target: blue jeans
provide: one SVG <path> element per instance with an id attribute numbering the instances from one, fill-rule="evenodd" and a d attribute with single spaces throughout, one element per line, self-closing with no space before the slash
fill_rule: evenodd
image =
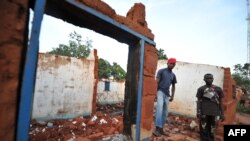
<path id="1" fill-rule="evenodd" d="M 162 128 L 164 127 L 165 122 L 168 115 L 168 108 L 169 98 L 170 97 L 166 96 L 166 94 L 159 90 L 157 92 L 157 103 L 156 107 L 155 120 L 155 126 Z"/>

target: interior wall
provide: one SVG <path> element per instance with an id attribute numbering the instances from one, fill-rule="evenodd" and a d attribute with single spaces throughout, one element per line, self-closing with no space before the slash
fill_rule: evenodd
<path id="1" fill-rule="evenodd" d="M 114 81 L 108 81 L 110 86 L 110 90 L 108 91 L 105 90 L 105 81 L 98 81 L 97 92 L 97 104 L 114 104 L 124 102 L 124 95 L 125 85 L 125 81 L 118 81 L 112 80 Z"/>
<path id="2" fill-rule="evenodd" d="M 50 54 L 39 54 L 37 70 L 35 89 L 32 114 L 32 118 L 39 119 L 47 119 L 68 118 L 72 118 L 81 115 L 90 115 L 92 112 L 92 105 L 94 86 L 95 83 L 94 72 L 95 59 L 93 53 L 92 51 L 87 59 L 78 59 L 73 57 L 69 57 L 61 56 Z"/>

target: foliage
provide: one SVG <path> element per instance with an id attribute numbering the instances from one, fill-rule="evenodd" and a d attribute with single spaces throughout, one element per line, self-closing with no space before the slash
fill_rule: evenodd
<path id="1" fill-rule="evenodd" d="M 55 54 L 65 56 L 67 56 L 79 58 L 85 57 L 84 58 L 88 57 L 90 53 L 90 49 L 92 48 L 92 41 L 87 39 L 85 42 L 86 43 L 83 43 L 82 36 L 76 32 L 74 30 L 74 32 L 69 34 L 70 40 L 68 45 L 63 44 L 59 44 L 59 47 L 51 49 L 53 50 L 48 53 L 53 54 Z"/>
<path id="2" fill-rule="evenodd" d="M 111 64 L 107 61 L 101 58 L 99 59 L 98 70 L 98 75 L 99 79 L 106 78 L 104 79 L 108 79 L 109 77 L 113 76 L 115 80 L 124 80 L 126 76 L 126 72 L 123 70 L 121 66 L 114 62 L 113 65 L 109 65 Z"/>
<path id="3" fill-rule="evenodd" d="M 168 59 L 167 58 L 166 54 L 165 54 L 163 49 L 160 48 L 159 50 L 157 49 L 158 60 L 164 59 Z"/>
<path id="4" fill-rule="evenodd" d="M 74 32 L 69 34 L 70 39 L 69 41 L 69 45 L 59 44 L 59 47 L 51 49 L 53 50 L 48 53 L 53 54 L 79 58 L 85 57 L 84 58 L 88 57 L 90 53 L 90 49 L 92 48 L 92 41 L 90 40 L 86 40 L 84 44 L 81 35 L 74 31 Z M 98 69 L 98 75 L 100 79 L 105 78 L 105 79 L 109 79 L 109 77 L 113 76 L 115 80 L 124 80 L 126 76 L 126 72 L 123 70 L 121 66 L 116 63 L 112 63 L 114 64 L 112 65 L 107 61 L 101 58 L 99 60 Z"/>
<path id="5" fill-rule="evenodd" d="M 250 77 L 250 65 L 249 63 L 245 63 L 243 66 L 240 64 L 238 64 L 234 65 L 234 73 L 232 75 L 233 79 L 235 80 L 237 85 L 241 87 L 247 91 L 250 92 L 250 80 L 249 75 Z"/>
<path id="6" fill-rule="evenodd" d="M 248 107 L 244 107 L 246 106 L 240 105 L 238 102 L 236 109 L 237 112 L 242 113 L 250 114 L 250 108 Z"/>
<path id="7" fill-rule="evenodd" d="M 106 78 L 104 79 L 108 79 L 111 75 L 111 71 L 112 73 L 111 68 L 111 66 L 109 62 L 101 58 L 99 59 L 98 68 L 98 75 L 99 79 Z"/>
<path id="8" fill-rule="evenodd" d="M 112 72 L 111 73 L 113 76 L 115 80 L 124 80 L 126 77 L 126 73 L 121 66 L 114 62 L 112 67 L 111 70 Z"/>

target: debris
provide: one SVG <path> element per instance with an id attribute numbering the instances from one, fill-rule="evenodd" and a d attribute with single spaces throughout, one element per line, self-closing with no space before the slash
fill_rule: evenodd
<path id="1" fill-rule="evenodd" d="M 193 129 L 199 125 L 193 120 L 192 121 L 189 126 L 190 126 L 191 129 Z"/>

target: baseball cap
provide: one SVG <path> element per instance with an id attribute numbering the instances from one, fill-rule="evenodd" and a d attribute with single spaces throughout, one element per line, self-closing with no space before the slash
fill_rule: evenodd
<path id="1" fill-rule="evenodd" d="M 174 58 L 169 58 L 167 61 L 167 63 L 176 63 L 176 59 Z"/>

